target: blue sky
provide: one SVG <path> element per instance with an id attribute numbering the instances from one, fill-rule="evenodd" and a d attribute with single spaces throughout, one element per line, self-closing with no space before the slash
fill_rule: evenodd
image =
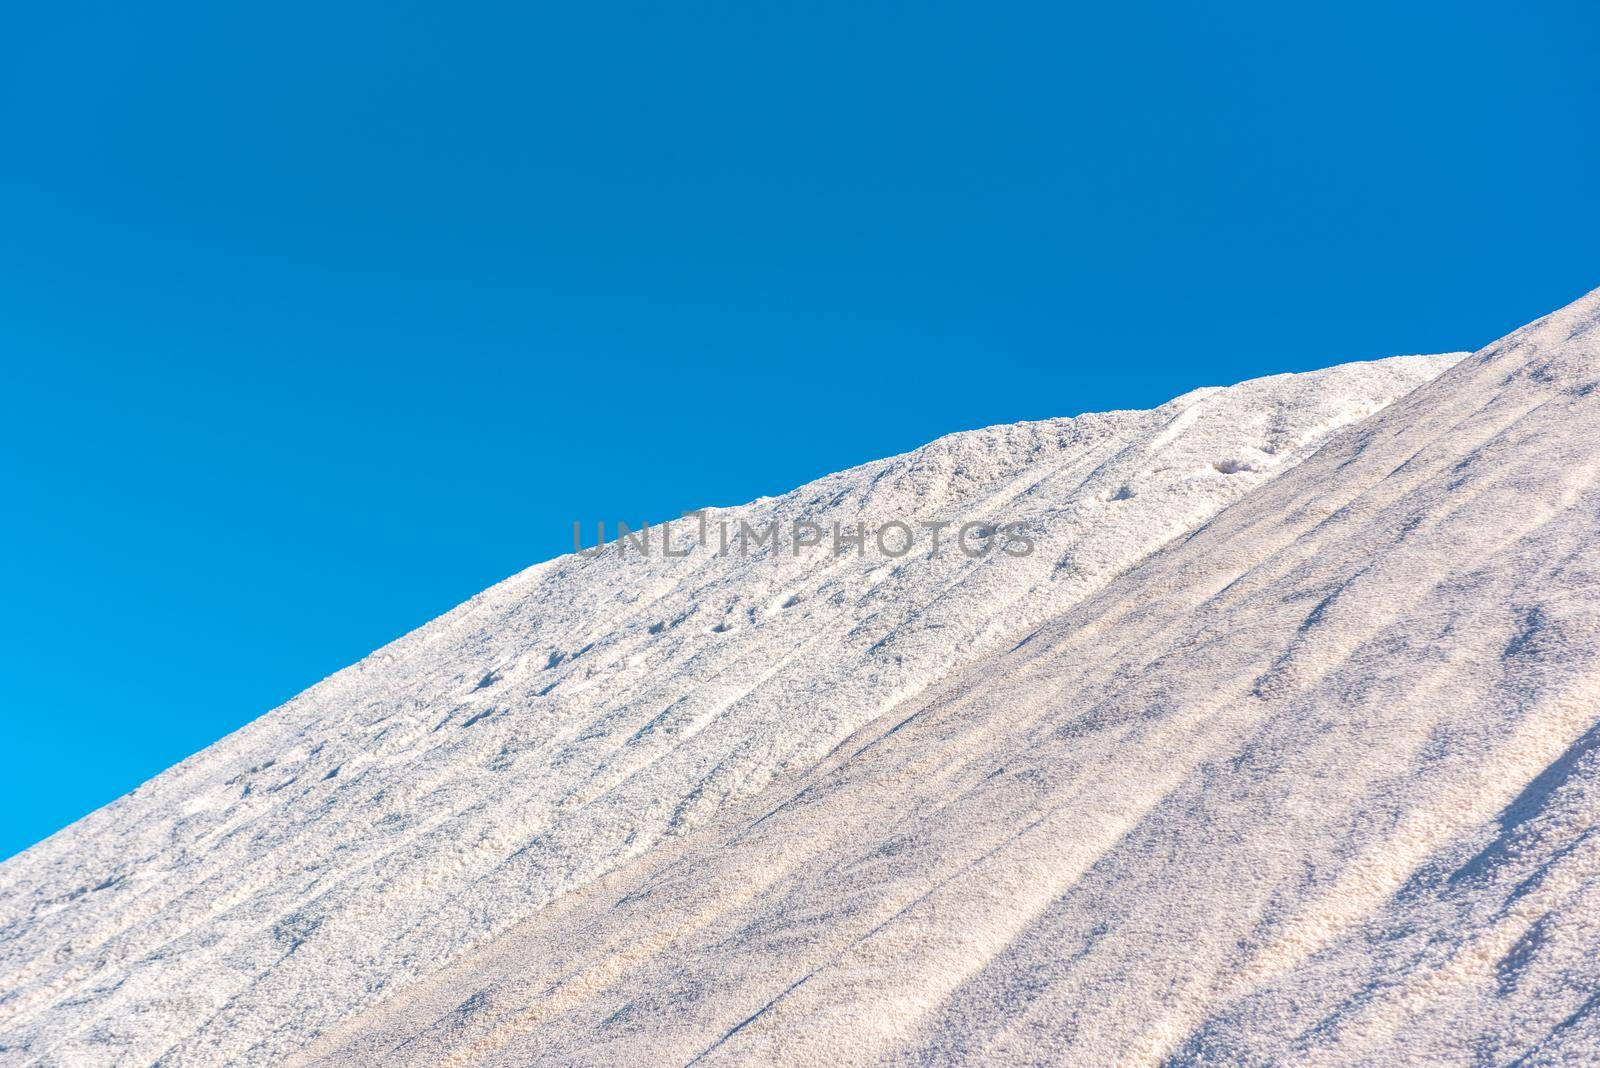
<path id="1" fill-rule="evenodd" d="M 573 518 L 654 520 L 700 504 L 736 503 L 969 426 L 1156 403 L 1194 386 L 1403 352 L 1474 348 L 1600 283 L 1600 97 L 1594 5 L 1410 4 L 474 4 L 63 3 L 10 6 L 0 18 L 0 475 L 6 519 L 0 529 L 0 856 L 28 845 L 499 578 L 567 548 Z"/>

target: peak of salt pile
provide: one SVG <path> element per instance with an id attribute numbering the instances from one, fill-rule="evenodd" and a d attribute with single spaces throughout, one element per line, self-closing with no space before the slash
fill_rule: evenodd
<path id="1" fill-rule="evenodd" d="M 1600 453 L 1600 291 L 1465 359 L 1043 622 L 1022 643 L 976 661 L 857 731 L 816 765 L 540 912 L 307 1050 L 306 1062 L 420 1064 L 1594 1064 L 1600 1056 Z"/>
<path id="2" fill-rule="evenodd" d="M 853 733 L 1082 601 L 1172 538 L 1187 534 L 1354 423 L 1439 373 L 1458 357 L 1419 355 L 1192 392 L 1154 410 L 1089 415 L 954 434 L 913 452 L 832 475 L 783 496 L 709 514 L 720 521 L 876 528 L 888 522 L 1020 522 L 1036 544 L 1027 557 L 774 551 L 720 556 L 698 544 L 684 557 L 568 556 L 528 569 L 326 681 L 0 867 L 0 1059 L 84 1064 L 271 1063 L 618 868 L 675 842 L 783 779 L 811 768 Z"/>

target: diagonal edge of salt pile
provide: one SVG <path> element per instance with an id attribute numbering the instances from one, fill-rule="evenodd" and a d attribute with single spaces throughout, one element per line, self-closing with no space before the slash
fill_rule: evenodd
<path id="1" fill-rule="evenodd" d="M 1192 392 L 1152 411 L 1108 413 L 965 432 L 740 508 L 710 510 L 706 535 L 685 530 L 686 557 L 564 556 L 517 575 L 318 686 L 0 867 L 0 1040 L 9 1056 L 93 1063 L 269 1062 L 577 889 L 701 826 L 785 774 L 808 768 L 863 725 L 1086 597 L 1138 560 L 1315 451 L 1334 432 L 1375 412 L 1451 364 L 1459 355 L 1391 359 Z M 1037 543 L 1030 556 L 910 555 L 710 551 L 720 524 L 881 526 L 894 521 L 1017 522 Z"/>
<path id="2" fill-rule="evenodd" d="M 316 1047 L 308 1059 L 342 1064 L 879 1063 L 1593 1063 L 1600 1053 L 1600 599 L 1600 290 L 1471 356 L 1038 627 L 1027 642 L 979 661 L 857 732 L 824 761 L 534 917 Z"/>

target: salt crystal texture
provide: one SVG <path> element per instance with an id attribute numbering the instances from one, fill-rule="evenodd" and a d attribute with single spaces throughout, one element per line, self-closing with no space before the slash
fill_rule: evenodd
<path id="1" fill-rule="evenodd" d="M 6 1063 L 145 1064 L 1113 1063 L 1583 1060 L 1600 1054 L 1600 872 L 1595 747 L 1599 744 L 1600 296 L 1592 295 L 1472 356 L 1404 357 L 1193 392 L 1155 408 L 971 431 L 707 518 L 719 523 L 1022 522 L 1037 544 L 1030 556 L 803 552 L 563 557 L 523 572 L 330 679 L 0 867 L 0 1059 Z"/>

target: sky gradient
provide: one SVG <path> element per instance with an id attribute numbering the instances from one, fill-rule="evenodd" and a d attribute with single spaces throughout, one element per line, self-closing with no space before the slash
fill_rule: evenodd
<path id="1" fill-rule="evenodd" d="M 964 428 L 1112 408 L 1151 406 L 1193 387 L 1389 354 L 1475 348 L 1600 284 L 1600 77 L 1591 56 L 1600 21 L 1592 5 L 1551 3 L 1517 14 L 1498 4 L 757 4 L 95 4 L 63 2 L 0 14 L 0 484 L 6 520 L 0 527 L 0 856 L 20 850 L 496 580 L 569 548 L 572 519 L 654 521 L 700 505 L 737 503 Z"/>

